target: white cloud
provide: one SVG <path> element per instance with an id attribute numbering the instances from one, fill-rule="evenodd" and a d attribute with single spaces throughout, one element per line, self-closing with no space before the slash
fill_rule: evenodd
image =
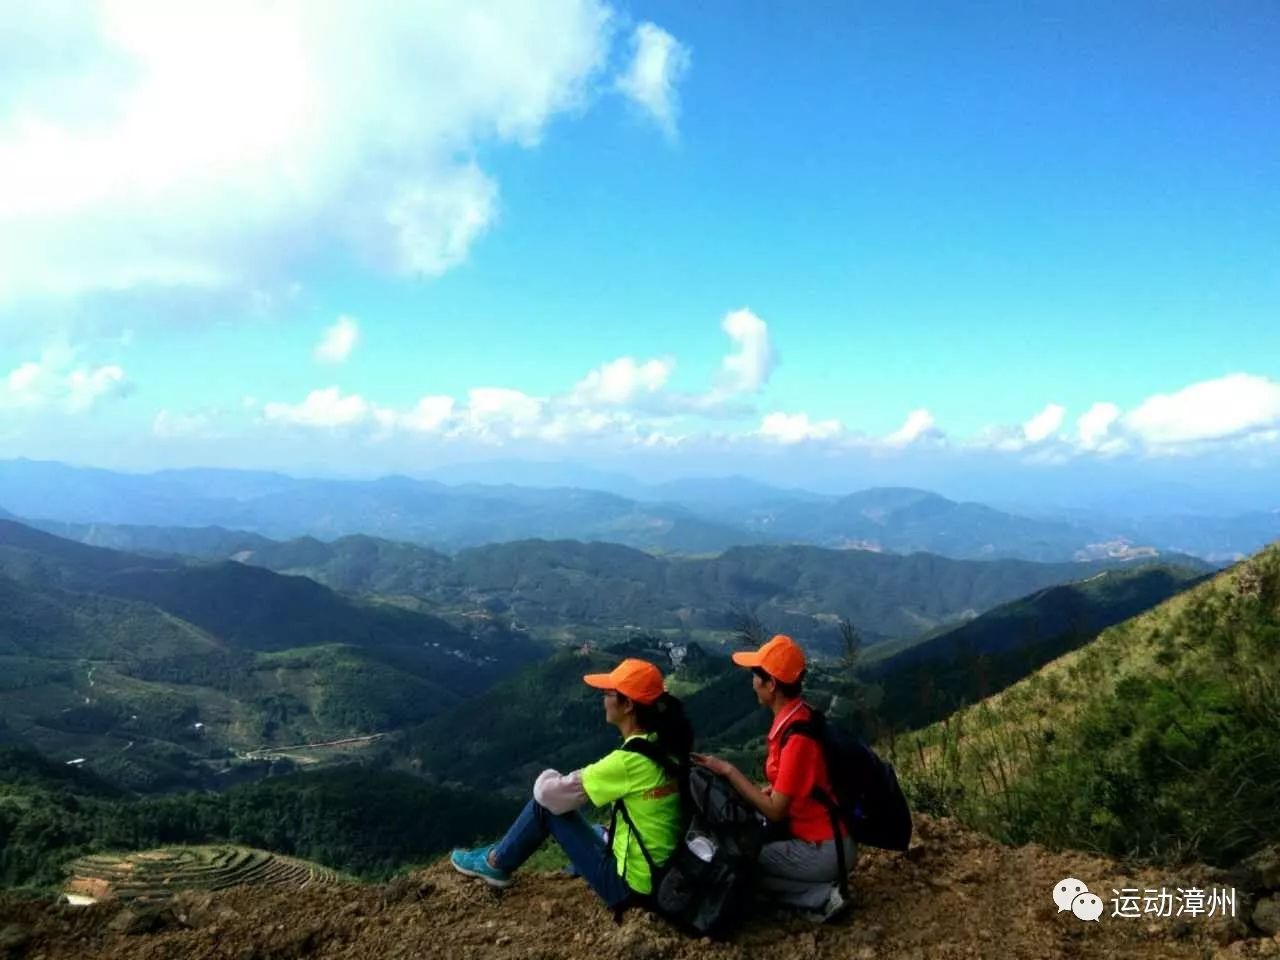
<path id="1" fill-rule="evenodd" d="M 495 218 L 498 204 L 498 185 L 472 163 L 440 175 L 409 180 L 397 187 L 385 210 L 385 222 L 392 230 L 387 238 L 390 242 L 386 257 L 404 273 L 432 277 L 440 275 L 465 260 L 473 242 L 487 230 Z"/>
<path id="2" fill-rule="evenodd" d="M 267 421 L 310 427 L 331 428 L 354 426 L 372 417 L 373 407 L 359 394 L 343 395 L 337 385 L 326 388 L 313 390 L 301 403 L 294 405 L 274 401 L 263 406 L 263 415 Z"/>
<path id="3" fill-rule="evenodd" d="M 75 414 L 88 412 L 102 400 L 127 396 L 133 388 L 122 367 L 116 364 L 74 366 L 74 351 L 63 348 L 50 348 L 44 352 L 40 360 L 23 362 L 8 373 L 0 383 L 0 408 L 56 409 Z"/>
<path id="4" fill-rule="evenodd" d="M 1016 453 L 1045 443 L 1051 439 L 1061 426 L 1066 410 L 1061 405 L 1049 403 L 1038 413 L 1020 425 L 1000 425 L 987 427 L 962 445 L 975 449 L 986 449 L 1009 453 Z"/>
<path id="5" fill-rule="evenodd" d="M 72 412 L 83 412 L 93 407 L 99 399 L 110 396 L 119 396 L 131 389 L 121 366 L 112 364 L 93 368 L 83 368 L 72 371 L 67 378 L 67 392 L 66 401 L 68 409 Z"/>
<path id="6" fill-rule="evenodd" d="M 1108 402 L 1097 402 L 1078 418 L 1077 423 L 1078 444 L 1082 449 L 1090 451 L 1109 452 L 1117 451 L 1125 442 L 1121 439 L 1111 437 L 1111 431 L 1120 416 L 1121 410 L 1116 404 Z"/>
<path id="7" fill-rule="evenodd" d="M 6 386 L 7 392 L 13 399 L 22 404 L 32 401 L 39 397 L 39 384 L 43 376 L 43 369 L 40 363 L 29 361 L 22 364 L 9 373 L 6 379 Z"/>
<path id="8" fill-rule="evenodd" d="M 0 298 L 151 286 L 259 289 L 285 283 L 289 268 L 315 252 L 319 237 L 344 243 L 392 271 L 433 276 L 460 262 L 497 214 L 497 185 L 471 159 L 486 142 L 535 145 L 553 116 L 583 108 L 605 62 L 612 35 L 612 9 L 601 0 L 469 0 L 467 4 L 417 3 L 363 5 L 317 0 L 198 5 L 122 0 L 88 0 L 47 9 L 6 10 L 0 60 L 6 66 L 0 109 Z"/>
<path id="9" fill-rule="evenodd" d="M 615 437 L 623 435 L 633 435 L 635 431 L 634 423 L 625 414 L 580 409 L 558 413 L 553 416 L 538 429 L 539 438 L 555 442 L 566 442 L 572 439 L 597 436 L 607 431 L 611 432 Z"/>
<path id="10" fill-rule="evenodd" d="M 668 32 L 652 23 L 647 22 L 639 25 L 632 34 L 633 57 L 626 73 L 619 77 L 616 83 L 618 89 L 648 114 L 668 136 L 673 138 L 676 134 L 679 105 L 678 84 L 688 69 L 690 62 L 689 50 Z"/>
<path id="11" fill-rule="evenodd" d="M 360 336 L 359 326 L 356 319 L 347 315 L 340 315 L 335 323 L 325 330 L 321 340 L 314 349 L 314 356 L 317 361 L 329 364 L 337 364 L 347 361 Z"/>
<path id="12" fill-rule="evenodd" d="M 623 357 L 604 364 L 592 371 L 576 385 L 571 395 L 574 402 L 589 405 L 626 405 L 632 403 L 639 397 L 656 393 L 666 384 L 676 364 L 671 358 L 653 359 L 641 363 L 630 357 Z"/>
<path id="13" fill-rule="evenodd" d="M 1028 444 L 1034 445 L 1046 440 L 1060 428 L 1065 414 L 1065 408 L 1057 404 L 1050 403 L 1039 413 L 1025 423 L 1022 429 L 1024 438 Z"/>
<path id="14" fill-rule="evenodd" d="M 1280 383 L 1260 376 L 1238 373 L 1193 384 L 1173 393 L 1152 396 L 1122 417 L 1123 428 L 1150 447 L 1165 447 L 1201 441 L 1210 441 L 1242 436 L 1280 425 Z"/>
<path id="15" fill-rule="evenodd" d="M 205 433 L 210 425 L 210 418 L 207 414 L 173 412 L 167 409 L 162 409 L 154 416 L 152 424 L 152 433 L 157 437 L 165 439 L 200 436 Z"/>
<path id="16" fill-rule="evenodd" d="M 926 409 L 922 408 L 910 412 L 902 426 L 896 431 L 883 439 L 883 445 L 893 448 L 904 448 L 923 438 L 938 435 L 940 431 L 936 430 L 934 416 Z"/>
<path id="17" fill-rule="evenodd" d="M 749 309 L 743 308 L 726 314 L 722 322 L 722 328 L 735 343 L 735 350 L 723 359 L 722 385 L 726 389 L 733 392 L 753 393 L 760 391 L 767 382 L 777 362 L 776 352 L 770 340 L 767 323 Z"/>
<path id="18" fill-rule="evenodd" d="M 842 428 L 838 420 L 830 419 L 815 422 L 810 420 L 806 413 L 790 414 L 782 412 L 774 412 L 765 416 L 758 431 L 759 436 L 785 444 L 793 444 L 811 440 L 825 440 L 833 438 L 841 432 Z"/>
<path id="19" fill-rule="evenodd" d="M 469 403 L 468 408 L 471 418 L 478 422 L 496 422 L 529 423 L 534 421 L 540 416 L 544 403 L 541 399 L 530 396 L 518 390 L 507 388 L 485 387 L 468 390 Z"/>
<path id="20" fill-rule="evenodd" d="M 419 433 L 434 433 L 444 428 L 453 417 L 455 406 L 454 398 L 447 396 L 424 396 L 412 410 L 398 417 L 397 423 L 407 429 Z"/>

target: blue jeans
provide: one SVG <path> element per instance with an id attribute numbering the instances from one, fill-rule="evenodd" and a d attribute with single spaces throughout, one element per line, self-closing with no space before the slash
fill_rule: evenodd
<path id="1" fill-rule="evenodd" d="M 553 837 L 563 850 L 576 870 L 610 908 L 618 906 L 631 896 L 631 891 L 617 870 L 615 858 L 598 831 L 577 811 L 561 815 L 555 815 L 531 798 L 494 849 L 495 866 L 508 873 L 513 872 L 537 850 L 548 836 Z"/>

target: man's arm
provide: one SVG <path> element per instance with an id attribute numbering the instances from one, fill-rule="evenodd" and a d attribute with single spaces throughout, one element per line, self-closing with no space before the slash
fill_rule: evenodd
<path id="1" fill-rule="evenodd" d="M 735 766 L 727 761 L 711 756 L 699 754 L 691 754 L 692 759 L 700 765 L 719 775 L 724 776 L 740 795 L 771 822 L 777 823 L 786 820 L 792 800 L 790 796 L 774 791 L 759 788 Z"/>

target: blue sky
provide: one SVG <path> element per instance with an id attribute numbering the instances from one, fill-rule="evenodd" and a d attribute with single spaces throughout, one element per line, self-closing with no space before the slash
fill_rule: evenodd
<path id="1" fill-rule="evenodd" d="M 969 470 L 982 476 L 1151 479 L 1278 474 L 1280 432 L 1280 13 L 1273 4 L 622 4 L 482 2 L 354 18 L 341 3 L 210 9 L 104 3 L 53 12 L 9 13 L 0 52 L 0 254 L 0 453 L 140 469 L 205 464 L 364 474 L 491 458 L 564 459 L 669 475 L 735 466 L 732 472 L 937 483 Z"/>

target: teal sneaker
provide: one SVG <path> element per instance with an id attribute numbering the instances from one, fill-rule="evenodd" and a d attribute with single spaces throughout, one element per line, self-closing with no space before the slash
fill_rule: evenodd
<path id="1" fill-rule="evenodd" d="M 468 850 L 456 849 L 451 852 L 450 861 L 455 870 L 464 875 L 481 879 L 491 886 L 501 888 L 509 887 L 514 880 L 511 875 L 490 865 L 488 861 L 488 855 L 492 847 L 486 846 Z"/>

